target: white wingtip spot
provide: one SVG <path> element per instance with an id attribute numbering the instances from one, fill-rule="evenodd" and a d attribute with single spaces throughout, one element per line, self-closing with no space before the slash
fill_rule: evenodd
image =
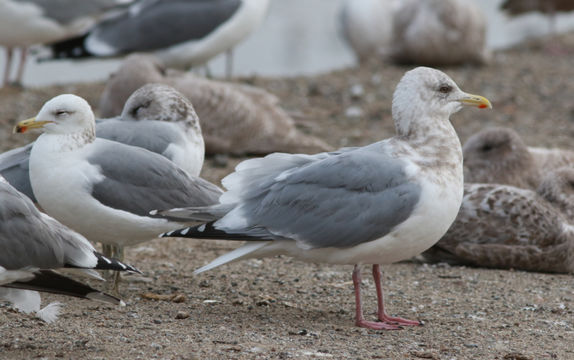
<path id="1" fill-rule="evenodd" d="M 197 231 L 201 232 L 205 231 L 206 225 L 204 224 L 200 226 L 197 228 Z"/>
<path id="2" fill-rule="evenodd" d="M 148 213 L 151 215 L 157 215 L 158 214 L 158 210 L 153 210 Z"/>
<path id="3" fill-rule="evenodd" d="M 109 259 L 105 257 L 102 258 L 109 264 L 112 264 L 112 261 Z"/>
<path id="4" fill-rule="evenodd" d="M 183 229 L 180 233 L 181 235 L 185 235 L 189 232 L 190 228 L 187 228 Z"/>

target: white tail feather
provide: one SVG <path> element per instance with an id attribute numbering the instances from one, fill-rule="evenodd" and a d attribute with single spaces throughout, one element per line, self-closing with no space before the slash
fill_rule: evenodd
<path id="1" fill-rule="evenodd" d="M 217 258 L 208 264 L 194 271 L 194 274 L 198 274 L 207 271 L 224 264 L 235 261 L 239 260 L 246 257 L 251 253 L 261 248 L 270 244 L 270 242 L 266 241 L 259 241 L 255 242 L 249 242 L 244 245 Z"/>
<path id="2" fill-rule="evenodd" d="M 40 310 L 36 312 L 36 316 L 47 323 L 51 323 L 57 320 L 58 316 L 59 316 L 62 305 L 62 304 L 58 302 L 54 302 L 47 305 L 47 306 Z"/>

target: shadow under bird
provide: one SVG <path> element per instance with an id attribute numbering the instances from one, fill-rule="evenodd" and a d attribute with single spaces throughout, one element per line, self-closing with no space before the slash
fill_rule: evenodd
<path id="1" fill-rule="evenodd" d="M 227 191 L 220 197 L 220 203 L 212 206 L 175 209 L 153 212 L 172 217 L 206 222 L 201 225 L 170 231 L 162 236 L 210 239 L 245 240 L 245 245 L 196 270 L 199 273 L 232 261 L 283 254 L 307 261 L 337 264 L 354 264 L 353 281 L 355 289 L 356 325 L 372 329 L 398 329 L 402 326 L 419 325 L 418 321 L 389 316 L 384 305 L 380 266 L 407 259 L 429 248 L 443 236 L 456 217 L 463 197 L 462 145 L 448 117 L 466 105 L 482 108 L 492 107 L 484 97 L 465 93 L 445 74 L 435 69 L 420 67 L 407 72 L 399 82 L 393 95 L 392 110 L 397 136 L 362 147 L 341 149 L 337 151 L 312 155 L 275 153 L 265 157 L 243 161 L 222 182 Z M 361 268 L 362 264 L 371 264 L 378 300 L 377 322 L 366 320 L 363 315 L 361 300 Z"/>
<path id="2" fill-rule="evenodd" d="M 0 299 L 12 302 L 16 308 L 26 313 L 34 312 L 42 319 L 48 322 L 56 321 L 59 311 L 59 303 L 53 303 L 40 311 L 41 300 L 37 291 L 64 295 L 101 301 L 117 305 L 124 304 L 121 300 L 56 272 L 54 270 L 66 268 L 76 269 L 94 277 L 101 279 L 93 270 L 105 270 L 126 271 L 140 273 L 137 269 L 118 260 L 106 257 L 96 251 L 84 237 L 68 228 L 49 216 L 40 212 L 29 199 L 11 186 L 0 175 L 0 248 Z"/>

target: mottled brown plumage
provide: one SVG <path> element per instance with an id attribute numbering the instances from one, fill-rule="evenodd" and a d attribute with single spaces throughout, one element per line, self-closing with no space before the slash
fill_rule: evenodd
<path id="1" fill-rule="evenodd" d="M 431 262 L 443 261 L 453 264 L 464 264 L 484 267 L 546 272 L 567 273 L 574 273 L 574 226 L 570 225 L 574 208 L 574 170 L 563 168 L 549 173 L 542 183 L 539 192 L 505 185 L 489 184 L 466 184 L 462 206 L 456 219 L 452 226 L 439 242 L 422 255 L 425 260 Z"/>
<path id="2" fill-rule="evenodd" d="M 535 190 L 539 185 L 543 177 L 547 172 L 560 167 L 574 164 L 574 152 L 569 150 L 528 147 L 514 130 L 509 128 L 493 127 L 484 130 L 470 137 L 464 145 L 463 150 L 465 173 L 465 182 L 472 183 L 486 183 L 505 184 Z"/>
<path id="3" fill-rule="evenodd" d="M 100 107 L 101 116 L 106 117 L 118 115 L 121 111 L 127 98 L 138 88 L 148 83 L 160 83 L 170 85 L 189 98 L 199 116 L 208 154 L 227 153 L 235 155 L 252 154 L 265 154 L 273 152 L 294 152 L 313 153 L 332 149 L 326 143 L 317 138 L 303 134 L 296 129 L 294 121 L 279 105 L 276 97 L 262 89 L 250 86 L 205 79 L 189 73 L 164 69 L 151 56 L 131 55 L 124 62 L 118 71 L 111 77 L 101 98 Z"/>

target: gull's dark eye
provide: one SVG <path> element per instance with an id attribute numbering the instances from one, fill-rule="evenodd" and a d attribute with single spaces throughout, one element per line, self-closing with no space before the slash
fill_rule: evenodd
<path id="1" fill-rule="evenodd" d="M 490 144 L 486 144 L 480 149 L 484 152 L 488 152 L 492 150 L 493 148 Z"/>
<path id="2" fill-rule="evenodd" d="M 55 113 L 56 116 L 61 116 L 69 114 L 69 112 L 65 110 L 57 110 Z"/>
<path id="3" fill-rule="evenodd" d="M 147 102 L 141 104 L 132 109 L 131 114 L 132 112 L 132 116 L 137 117 L 137 114 L 139 110 L 147 108 L 151 103 L 151 101 L 147 101 Z"/>
<path id="4" fill-rule="evenodd" d="M 452 87 L 449 85 L 441 85 L 439 88 L 439 92 L 444 93 L 442 94 L 447 94 L 451 92 L 452 91 Z"/>

